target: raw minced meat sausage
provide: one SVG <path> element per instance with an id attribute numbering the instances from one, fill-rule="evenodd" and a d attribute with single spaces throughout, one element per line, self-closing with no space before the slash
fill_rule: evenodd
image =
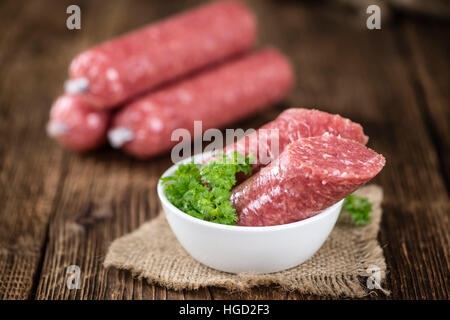
<path id="1" fill-rule="evenodd" d="M 73 60 L 69 69 L 70 79 L 65 88 L 70 93 L 83 91 L 83 97 L 96 108 L 110 108 L 156 86 L 204 66 L 235 54 L 246 51 L 252 47 L 256 38 L 256 21 L 252 13 L 240 2 L 226 1 L 204 6 L 172 17 L 109 41 L 81 53 Z"/>
<path id="2" fill-rule="evenodd" d="M 320 136 L 327 133 L 356 141 L 363 144 L 367 144 L 368 138 L 364 133 L 361 125 L 343 117 L 318 110 L 301 108 L 291 108 L 284 111 L 274 120 L 266 124 L 254 132 L 240 139 L 233 144 L 226 146 L 223 151 L 226 154 L 236 151 L 247 156 L 252 153 L 255 163 L 252 168 L 253 173 L 257 172 L 261 166 L 267 165 L 271 162 L 285 149 L 287 145 L 301 138 L 316 136 Z M 278 147 L 272 145 L 272 141 L 278 141 Z M 279 139 L 271 140 L 275 134 Z M 214 158 L 213 155 L 207 162 Z M 272 150 L 273 147 L 278 150 Z"/>
<path id="3" fill-rule="evenodd" d="M 168 150 L 178 142 L 171 141 L 171 133 L 176 129 L 181 128 L 188 129 L 192 136 L 194 129 L 194 121 L 202 121 L 202 129 L 219 128 L 236 121 L 270 106 L 284 98 L 293 84 L 293 74 L 291 66 L 286 57 L 274 49 L 268 48 L 249 54 L 165 88 L 141 98 L 120 110 L 114 117 L 112 128 L 108 134 L 111 145 L 123 148 L 126 152 L 141 158 L 149 157 Z"/>
<path id="4" fill-rule="evenodd" d="M 245 181 L 233 189 L 230 199 L 239 217 L 238 225 L 245 226 L 267 226 L 283 224 L 299 221 L 313 216 L 342 199 L 379 173 L 385 164 L 385 159 L 374 151 L 355 141 L 341 138 L 327 133 L 321 136 L 300 139 L 288 145 L 278 158 Z"/>
<path id="5" fill-rule="evenodd" d="M 76 151 L 87 151 L 95 148 L 103 144 L 106 140 L 106 134 L 110 117 L 110 112 L 105 110 L 94 110 L 88 107 L 85 100 L 78 95 L 68 95 L 66 94 L 58 98 L 54 103 L 50 112 L 50 119 L 47 125 L 47 131 L 49 135 L 54 138 L 67 148 Z"/>

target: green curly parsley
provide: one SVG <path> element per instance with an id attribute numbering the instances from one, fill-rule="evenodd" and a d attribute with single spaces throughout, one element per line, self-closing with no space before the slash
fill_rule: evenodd
<path id="1" fill-rule="evenodd" d="M 200 219 L 216 223 L 230 225 L 235 225 L 238 220 L 235 210 L 229 200 L 232 188 L 236 183 L 236 175 L 239 171 L 245 174 L 251 174 L 251 156 L 246 157 L 236 151 L 229 157 L 224 154 L 218 159 L 212 161 L 205 165 L 194 164 L 193 162 L 186 164 L 181 164 L 174 173 L 174 175 L 161 178 L 161 180 L 164 185 L 164 191 L 168 200 L 179 209 L 192 216 Z"/>
<path id="2" fill-rule="evenodd" d="M 372 204 L 365 198 L 352 194 L 345 198 L 343 206 L 344 210 L 343 214 L 349 214 L 353 222 L 357 225 L 363 226 L 367 224 L 371 220 L 370 215 L 372 208 Z"/>

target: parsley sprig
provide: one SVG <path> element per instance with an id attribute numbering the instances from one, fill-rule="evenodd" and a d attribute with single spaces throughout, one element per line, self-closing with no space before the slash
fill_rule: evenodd
<path id="1" fill-rule="evenodd" d="M 370 214 L 372 210 L 372 205 L 367 198 L 365 198 L 352 194 L 345 198 L 343 206 L 344 210 L 343 211 L 343 215 L 348 214 L 356 225 L 364 226 L 371 221 Z"/>
<path id="2" fill-rule="evenodd" d="M 231 190 L 236 183 L 236 175 L 239 171 L 245 174 L 251 174 L 251 156 L 246 157 L 238 152 L 234 152 L 231 156 L 222 155 L 205 165 L 200 165 L 193 162 L 186 164 L 181 164 L 174 173 L 174 175 L 161 178 L 161 180 L 164 185 L 164 191 L 167 198 L 171 203 L 184 212 L 194 217 L 211 222 L 229 225 L 235 225 L 238 219 L 236 212 L 229 200 L 231 194 Z"/>
<path id="3" fill-rule="evenodd" d="M 235 225 L 238 220 L 236 213 L 229 200 L 233 186 L 236 184 L 236 174 L 241 172 L 247 175 L 251 175 L 251 156 L 246 157 L 238 152 L 234 152 L 231 157 L 224 154 L 205 165 L 196 164 L 193 162 L 180 165 L 172 176 L 168 176 L 161 178 L 165 194 L 167 198 L 171 203 L 184 212 L 194 217 L 204 220 L 216 223 L 230 225 Z M 353 222 L 357 225 L 363 226 L 370 222 L 370 214 L 372 210 L 372 204 L 365 198 L 353 194 L 346 197 L 344 202 L 342 215 L 350 217 Z"/>

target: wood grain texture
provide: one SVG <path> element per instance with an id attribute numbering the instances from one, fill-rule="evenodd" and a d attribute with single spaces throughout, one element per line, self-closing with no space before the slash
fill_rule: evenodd
<path id="1" fill-rule="evenodd" d="M 0 53 L 1 74 L 0 97 L 0 168 L 0 200 L 2 204 L 0 208 L 0 299 L 23 299 L 31 296 L 36 280 L 36 272 L 39 268 L 42 251 L 47 234 L 48 220 L 53 210 L 53 203 L 57 197 L 60 178 L 63 173 L 63 151 L 53 147 L 51 142 L 47 139 L 43 129 L 47 120 L 48 105 L 59 90 L 60 84 L 64 76 L 54 68 L 66 64 L 59 55 L 50 60 L 48 54 L 44 53 L 43 46 L 55 50 L 58 40 L 58 33 L 42 41 L 37 33 L 26 33 L 39 19 L 36 4 L 32 3 L 22 9 L 10 3 L 2 3 L 1 12 L 10 12 L 1 21 L 7 25 L 2 27 L 0 36 L 2 49 Z M 47 76 L 54 78 L 54 81 L 40 81 Z"/>
<path id="2" fill-rule="evenodd" d="M 443 172 L 447 188 L 447 192 L 450 192 L 450 112 L 449 104 L 450 98 L 450 62 L 449 60 L 450 44 L 448 40 L 447 42 L 449 27 L 444 27 L 439 23 L 431 23 L 419 26 L 410 22 L 403 24 L 402 33 L 408 46 L 406 54 L 411 65 L 411 76 L 415 83 L 418 99 L 422 105 L 425 120 L 439 156 L 441 168 Z"/>
<path id="3" fill-rule="evenodd" d="M 103 258 L 112 240 L 133 230 L 159 212 L 156 190 L 157 179 L 171 163 L 168 154 L 146 161 L 137 161 L 108 148 L 80 156 L 64 150 L 45 136 L 45 125 L 52 100 L 61 93 L 69 62 L 81 50 L 109 38 L 197 4 L 199 1 L 134 1 L 132 6 L 126 1 L 91 2 L 77 1 L 82 11 L 82 31 L 68 31 L 65 27 L 65 9 L 70 2 L 55 2 L 51 7 L 39 0 L 22 7 L 12 0 L 0 3 L 0 131 L 0 236 L 0 299 L 328 299 L 283 292 L 273 287 L 255 289 L 245 293 L 230 293 L 217 288 L 178 292 L 152 285 L 121 270 L 105 270 L 102 266 Z M 448 40 L 450 25 L 400 17 L 394 23 L 374 32 L 354 26 L 364 26 L 365 21 L 355 21 L 344 13 L 331 12 L 318 5 L 300 4 L 294 1 L 269 1 L 247 0 L 248 5 L 256 11 L 260 25 L 260 45 L 275 45 L 292 58 L 297 77 L 297 86 L 282 105 L 234 125 L 235 127 L 254 128 L 272 119 L 287 106 L 308 106 L 343 115 L 361 123 L 370 137 L 369 145 L 386 156 L 387 166 L 375 181 L 383 186 L 385 193 L 384 215 L 379 238 L 384 250 L 389 271 L 385 287 L 392 291 L 391 299 L 449 299 L 449 218 L 448 175 L 449 151 Z M 81 290 L 69 290 L 66 286 L 66 267 L 77 264 L 81 270 Z M 376 294 L 367 297 L 375 300 L 387 298 Z"/>

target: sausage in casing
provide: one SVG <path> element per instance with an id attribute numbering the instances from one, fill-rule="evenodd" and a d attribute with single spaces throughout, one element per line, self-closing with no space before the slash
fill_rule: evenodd
<path id="1" fill-rule="evenodd" d="M 82 95 L 94 108 L 112 108 L 142 92 L 204 66 L 230 56 L 250 49 L 254 44 L 256 37 L 256 20 L 250 11 L 243 5 L 237 2 L 225 1 L 204 6 L 175 16 L 106 42 L 83 52 L 74 58 L 69 69 L 70 79 L 65 89 L 71 92 L 84 90 Z"/>
<path id="2" fill-rule="evenodd" d="M 240 58 L 155 92 L 141 98 L 120 110 L 114 117 L 112 127 L 108 134 L 112 145 L 118 147 L 139 158 L 145 158 L 153 156 L 168 150 L 178 142 L 170 140 L 174 129 L 185 128 L 192 134 L 194 130 L 194 121 L 202 121 L 202 129 L 219 128 L 243 118 L 268 107 L 279 101 L 286 96 L 293 84 L 293 74 L 291 66 L 286 57 L 274 49 L 265 49 Z"/>

